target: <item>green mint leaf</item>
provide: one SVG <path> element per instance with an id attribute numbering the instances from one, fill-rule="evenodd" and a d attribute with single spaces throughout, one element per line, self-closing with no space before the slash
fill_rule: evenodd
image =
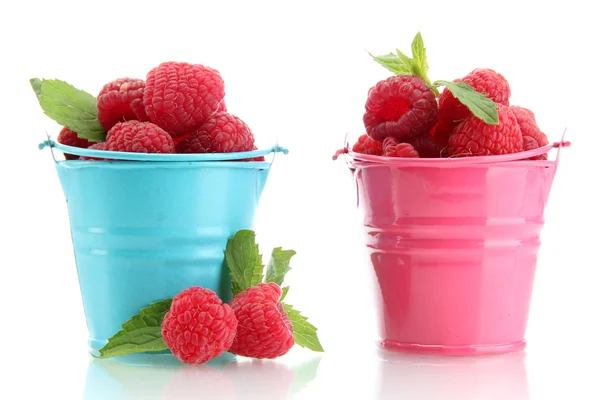
<path id="1" fill-rule="evenodd" d="M 259 252 L 258 246 L 255 241 L 255 232 L 251 230 L 240 230 L 231 238 L 228 241 L 225 252 L 225 258 L 231 274 L 232 282 L 232 289 L 234 296 L 239 293 L 262 282 L 264 267 L 262 263 L 262 256 Z"/>
<path id="2" fill-rule="evenodd" d="M 412 62 L 415 67 L 420 71 L 419 75 L 422 79 L 427 76 L 429 69 L 428 61 L 427 60 L 426 49 L 424 45 L 423 39 L 420 32 L 418 32 L 413 41 L 411 46 L 412 54 Z"/>
<path id="3" fill-rule="evenodd" d="M 148 307 L 141 309 L 140 313 L 135 315 L 129 320 L 122 325 L 122 329 L 108 340 L 108 342 L 103 348 L 99 350 L 100 356 L 96 358 L 107 358 L 142 352 L 152 352 L 165 350 L 169 349 L 162 338 L 161 327 L 162 321 L 166 313 L 170 308 L 172 299 L 167 299 L 150 304 Z"/>
<path id="4" fill-rule="evenodd" d="M 293 250 L 284 250 L 280 247 L 273 249 L 272 253 L 271 258 L 267 267 L 266 282 L 273 282 L 280 286 L 282 285 L 286 273 L 292 269 L 289 267 L 290 259 L 297 253 Z"/>
<path id="5" fill-rule="evenodd" d="M 40 79 L 36 78 L 32 78 L 31 80 L 30 78 L 30 83 L 38 99 L 39 102 L 41 99 L 41 85 L 42 83 Z"/>
<path id="6" fill-rule="evenodd" d="M 287 295 L 290 287 L 288 286 L 281 288 L 282 293 L 280 299 L 280 301 L 283 301 Z"/>
<path id="7" fill-rule="evenodd" d="M 377 56 L 373 56 L 370 52 L 369 54 L 372 58 L 381 65 L 393 73 L 397 75 L 406 75 L 411 74 L 411 69 L 410 64 L 406 63 L 401 59 L 396 54 L 392 53 L 385 55 Z"/>
<path id="8" fill-rule="evenodd" d="M 317 328 L 308 322 L 306 317 L 302 316 L 300 312 L 293 309 L 293 306 L 287 304 L 283 304 L 284 309 L 288 315 L 294 329 L 294 342 L 302 347 L 304 347 L 317 352 L 322 352 L 324 351 L 319 341 L 317 334 Z"/>
<path id="9" fill-rule="evenodd" d="M 474 90 L 469 84 L 462 82 L 455 82 L 439 80 L 433 83 L 434 86 L 444 86 L 449 89 L 454 96 L 462 103 L 478 118 L 490 125 L 498 125 L 499 121 L 498 117 L 497 106 L 495 102 L 486 96 Z"/>
<path id="10" fill-rule="evenodd" d="M 396 53 L 398 57 L 404 65 L 406 65 L 407 70 L 409 75 L 415 75 L 414 66 L 412 60 L 398 49 L 396 49 Z"/>
<path id="11" fill-rule="evenodd" d="M 84 91 L 77 89 L 71 85 L 63 81 L 57 80 L 37 80 L 34 78 L 30 82 L 39 100 L 40 105 L 46 115 L 61 125 L 65 126 L 77 133 L 78 137 L 94 142 L 104 141 L 106 137 L 106 133 L 99 123 L 97 116 L 97 109 L 95 97 Z"/>

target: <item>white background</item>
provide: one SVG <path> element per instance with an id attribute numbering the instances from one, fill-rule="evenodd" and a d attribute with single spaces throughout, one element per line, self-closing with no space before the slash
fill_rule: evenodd
<path id="1" fill-rule="evenodd" d="M 363 3 L 312 1 L 239 2 L 64 1 L 4 2 L 0 6 L 0 54 L 2 77 L 0 104 L 4 148 L 0 162 L 0 294 L 4 310 L 0 318 L 1 365 L 0 398 L 130 399 L 229 398 L 309 399 L 339 397 L 422 399 L 600 399 L 598 384 L 599 292 L 597 162 L 599 141 L 597 91 L 599 30 L 597 15 L 588 1 L 471 1 Z M 300 348 L 273 362 L 220 364 L 186 369 L 172 364 L 151 368 L 92 362 L 86 348 L 87 333 L 70 240 L 67 210 L 49 151 L 36 150 L 47 129 L 55 136 L 59 128 L 44 116 L 28 83 L 30 77 L 60 78 L 96 95 L 104 83 L 122 76 L 144 77 L 149 68 L 168 60 L 206 64 L 219 70 L 225 80 L 227 108 L 250 125 L 263 148 L 277 141 L 291 150 L 288 156 L 277 156 L 257 217 L 256 228 L 263 253 L 278 245 L 297 250 L 287 281 L 293 286 L 288 300 L 302 310 L 318 328 L 326 353 L 321 357 Z M 565 127 L 573 146 L 564 152 L 547 209 L 531 309 L 527 351 L 508 356 L 471 358 L 413 357 L 382 353 L 374 346 L 375 324 L 362 248 L 362 233 L 350 176 L 343 161 L 330 159 L 348 131 L 355 137 L 362 133 L 362 114 L 368 88 L 390 74 L 370 59 L 366 51 L 384 54 L 396 48 L 408 50 L 414 34 L 420 30 L 427 46 L 432 79 L 457 79 L 476 67 L 490 67 L 504 74 L 512 87 L 511 103 L 531 108 L 550 140 L 558 140 Z"/>

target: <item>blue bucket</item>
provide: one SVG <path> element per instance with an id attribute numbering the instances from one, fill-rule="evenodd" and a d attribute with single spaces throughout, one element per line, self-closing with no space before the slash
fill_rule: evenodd
<path id="1" fill-rule="evenodd" d="M 239 153 L 215 154 L 151 154 L 97 151 L 66 146 L 48 140 L 42 144 L 69 154 L 142 162 L 112 161 L 57 161 L 55 165 L 67 201 L 73 246 L 86 319 L 89 332 L 89 344 L 92 350 L 98 350 L 106 344 L 108 339 L 121 329 L 121 324 L 152 302 L 173 296 L 185 288 L 196 285 L 214 290 L 224 302 L 232 298 L 230 278 L 224 263 L 224 251 L 228 239 L 241 229 L 252 229 L 256 211 L 272 162 L 234 161 L 288 151 L 278 146 L 270 149 Z"/>

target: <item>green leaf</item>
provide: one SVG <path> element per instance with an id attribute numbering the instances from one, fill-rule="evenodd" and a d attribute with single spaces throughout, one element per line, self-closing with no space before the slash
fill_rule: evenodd
<path id="1" fill-rule="evenodd" d="M 317 352 L 322 352 L 324 351 L 319 341 L 317 334 L 317 328 L 308 322 L 306 317 L 302 316 L 300 312 L 293 309 L 293 306 L 287 304 L 283 304 L 284 309 L 288 315 L 294 329 L 294 343 Z"/>
<path id="2" fill-rule="evenodd" d="M 40 79 L 36 78 L 32 78 L 31 80 L 30 78 L 30 83 L 38 99 L 39 102 L 41 99 L 41 85 L 42 83 Z"/>
<path id="3" fill-rule="evenodd" d="M 498 125 L 499 121 L 498 117 L 497 106 L 495 102 L 486 96 L 474 90 L 469 84 L 462 82 L 455 82 L 439 80 L 433 83 L 434 86 L 444 86 L 449 89 L 454 96 L 462 103 L 478 118 L 490 125 Z"/>
<path id="4" fill-rule="evenodd" d="M 107 358 L 142 352 L 152 352 L 165 350 L 169 349 L 162 338 L 161 327 L 162 321 L 166 313 L 170 308 L 172 299 L 167 299 L 150 304 L 148 307 L 141 309 L 140 313 L 135 315 L 129 320 L 122 325 L 122 329 L 108 340 L 108 342 L 103 348 L 99 350 L 100 356 L 96 358 Z"/>
<path id="5" fill-rule="evenodd" d="M 65 82 L 60 80 L 40 80 L 34 77 L 30 82 L 39 100 L 40 105 L 46 115 L 61 125 L 65 126 L 77 133 L 78 137 L 94 142 L 104 141 L 106 137 L 106 133 L 99 123 L 97 116 L 97 109 L 95 97 L 84 91 L 80 90 Z"/>
<path id="6" fill-rule="evenodd" d="M 242 291 L 254 286 L 262 282 L 264 267 L 262 263 L 262 256 L 259 252 L 259 248 L 255 241 L 255 232 L 251 230 L 240 230 L 231 238 L 228 241 L 225 252 L 225 258 L 231 274 L 233 295 L 236 295 Z"/>
<path id="7" fill-rule="evenodd" d="M 272 253 L 271 258 L 267 267 L 266 282 L 273 282 L 280 286 L 282 285 L 286 273 L 292 269 L 289 267 L 290 259 L 297 253 L 293 250 L 284 250 L 280 247 L 273 249 Z"/>
<path id="8" fill-rule="evenodd" d="M 375 56 L 370 53 L 369 54 L 374 60 L 387 69 L 397 75 L 406 75 L 411 73 L 410 64 L 407 64 L 399 58 L 396 54 L 392 53 L 385 55 Z"/>
<path id="9" fill-rule="evenodd" d="M 398 49 L 396 49 L 396 53 L 398 57 L 404 65 L 406 65 L 409 72 L 409 74 L 413 75 L 414 73 L 412 60 Z"/>
<path id="10" fill-rule="evenodd" d="M 288 286 L 281 288 L 282 294 L 280 298 L 280 301 L 283 301 L 287 295 L 290 287 Z"/>
<path id="11" fill-rule="evenodd" d="M 420 32 L 418 32 L 413 41 L 411 46 L 412 54 L 412 62 L 414 66 L 418 69 L 420 73 L 418 75 L 423 78 L 427 76 L 429 69 L 428 61 L 427 60 L 426 49 Z"/>

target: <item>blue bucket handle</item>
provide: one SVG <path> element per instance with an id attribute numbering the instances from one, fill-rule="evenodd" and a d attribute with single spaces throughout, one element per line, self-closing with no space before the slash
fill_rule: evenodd
<path id="1" fill-rule="evenodd" d="M 141 161 L 168 162 L 180 162 L 231 161 L 254 158 L 271 154 L 279 153 L 288 154 L 289 150 L 277 144 L 270 148 L 256 150 L 244 152 L 218 153 L 169 154 L 157 153 L 146 153 L 124 152 L 97 150 L 75 147 L 61 144 L 49 138 L 38 146 L 40 150 L 45 148 L 56 149 L 64 153 L 82 156 L 114 160 Z"/>

